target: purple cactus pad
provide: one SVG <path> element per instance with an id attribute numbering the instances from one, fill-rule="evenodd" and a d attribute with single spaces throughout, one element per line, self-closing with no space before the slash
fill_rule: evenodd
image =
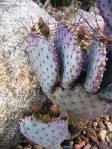
<path id="1" fill-rule="evenodd" d="M 100 13 L 103 18 L 105 22 L 105 25 L 104 30 L 105 34 L 110 36 L 110 35 L 112 32 L 111 33 L 112 29 L 112 0 L 97 0 L 97 3 Z"/>
<path id="2" fill-rule="evenodd" d="M 56 99 L 56 100 L 60 105 L 62 109 L 62 110 L 69 111 L 74 116 L 75 120 L 77 119 L 81 120 L 79 119 L 85 120 L 83 119 L 89 120 L 93 119 L 97 116 L 99 116 L 103 114 L 106 114 L 108 111 L 112 106 L 111 104 L 104 100 L 100 100 L 99 96 L 96 94 L 90 94 L 85 91 L 81 85 L 76 85 L 73 89 L 69 90 L 64 90 L 60 88 L 57 89 L 55 93 Z"/>
<path id="3" fill-rule="evenodd" d="M 105 23 L 110 25 L 111 27 L 112 25 L 112 0 L 97 0 L 97 3 L 100 13 L 104 19 Z"/>
<path id="4" fill-rule="evenodd" d="M 30 34 L 28 38 L 28 43 L 30 51 L 29 54 L 30 62 L 32 66 L 33 70 L 36 75 L 38 82 L 39 80 L 40 85 L 45 93 L 47 94 L 51 94 L 54 87 L 57 82 L 58 77 L 59 73 L 58 56 L 56 52 L 56 50 L 52 44 L 48 41 L 42 38 L 32 34 Z"/>
<path id="5" fill-rule="evenodd" d="M 91 53 L 90 61 L 88 66 L 86 78 L 84 86 L 85 90 L 89 92 L 93 92 L 92 93 L 97 91 L 99 89 L 105 69 L 106 61 L 106 49 L 105 45 L 104 45 L 97 40 L 94 40 L 90 47 Z"/>
<path id="6" fill-rule="evenodd" d="M 44 123 L 39 120 L 37 120 L 33 117 L 26 117 L 25 120 L 24 118 L 20 124 L 20 129 L 23 135 L 29 139 L 31 141 L 37 144 L 41 145 L 46 148 L 49 147 L 51 147 L 53 149 L 58 149 L 59 146 L 62 142 L 63 141 L 68 137 L 68 120 L 65 121 L 61 120 L 61 115 L 60 117 L 55 119 L 51 122 L 47 124 Z M 66 114 L 67 116 L 67 113 Z"/>
<path id="7" fill-rule="evenodd" d="M 68 88 L 72 86 L 71 85 L 79 76 L 81 72 L 82 53 L 80 47 L 77 42 L 75 38 L 75 37 L 74 33 L 67 28 L 63 23 L 59 23 L 61 24 L 58 24 L 55 35 L 55 45 L 57 49 L 60 60 L 61 70 L 61 83 L 64 88 Z"/>

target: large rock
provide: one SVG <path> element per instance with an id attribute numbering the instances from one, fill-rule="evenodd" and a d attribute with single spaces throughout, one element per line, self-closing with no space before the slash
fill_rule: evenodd
<path id="1" fill-rule="evenodd" d="M 26 52 L 28 46 L 26 41 L 26 37 L 27 37 L 30 31 L 32 24 L 38 22 L 39 17 L 43 17 L 44 20 L 50 20 L 48 21 L 52 23 L 53 19 L 41 8 L 33 2 L 30 0 L 25 0 L 21 1 L 17 0 L 4 0 L 0 2 L 0 56 L 0 149 L 8 149 L 15 145 L 18 141 L 18 136 L 19 138 L 18 131 L 19 121 L 20 121 L 23 115 L 23 113 L 28 111 L 28 108 L 32 100 L 36 93 L 36 87 L 38 86 L 34 76 L 32 74 L 31 68 L 28 60 L 28 56 Z"/>

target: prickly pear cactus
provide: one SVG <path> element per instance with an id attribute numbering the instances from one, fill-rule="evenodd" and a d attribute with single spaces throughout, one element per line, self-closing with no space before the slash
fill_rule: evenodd
<path id="1" fill-rule="evenodd" d="M 28 38 L 29 50 L 30 48 L 29 55 L 30 61 L 32 65 L 34 73 L 35 73 L 38 81 L 39 81 L 40 85 L 45 93 L 47 94 L 51 94 L 52 91 L 57 81 L 57 80 L 59 73 L 58 57 L 57 56 L 56 50 L 52 44 L 48 41 L 42 38 L 32 34 L 30 34 L 30 36 Z"/>
<path id="2" fill-rule="evenodd" d="M 105 23 L 111 26 L 112 28 L 112 0 L 97 0 L 97 3 L 100 13 L 104 19 Z"/>
<path id="3" fill-rule="evenodd" d="M 108 86 L 101 90 L 99 94 L 100 97 L 105 98 L 112 101 L 112 84 Z"/>
<path id="4" fill-rule="evenodd" d="M 58 148 L 62 141 L 66 139 L 68 136 L 68 121 L 61 120 L 61 116 L 62 117 L 66 115 L 68 114 L 64 112 L 63 112 L 59 118 L 55 119 L 50 123 L 46 124 L 41 122 L 42 121 L 37 120 L 33 117 L 27 117 L 24 119 L 22 121 L 20 125 L 20 129 L 24 136 L 25 136 L 31 141 L 35 143 L 43 146 L 44 147 L 50 147 L 52 149 L 58 149 Z"/>
<path id="5" fill-rule="evenodd" d="M 56 100 L 60 105 L 62 109 L 63 110 L 71 112 L 74 116 L 75 119 L 85 119 L 89 120 L 93 118 L 96 118 L 94 117 L 102 114 L 103 114 L 108 111 L 108 109 L 112 106 L 104 100 L 101 101 L 98 95 L 96 94 L 90 94 L 85 91 L 80 85 L 78 85 L 76 86 L 71 90 L 62 90 L 61 88 L 57 89 L 56 93 L 55 91 Z"/>
<path id="6" fill-rule="evenodd" d="M 79 76 L 81 72 L 81 68 L 82 56 L 81 50 L 77 42 L 73 33 L 71 32 L 73 31 L 69 31 L 66 26 L 62 23 L 58 24 L 55 36 L 55 45 L 57 49 L 59 57 L 61 62 L 60 61 L 61 69 L 61 83 L 64 88 L 68 88 L 71 87 L 71 84 L 74 83 L 74 82 Z"/>
<path id="7" fill-rule="evenodd" d="M 87 73 L 85 82 L 84 87 L 86 91 L 91 92 L 96 92 L 100 87 L 100 83 L 101 83 L 105 68 L 106 62 L 106 50 L 105 45 L 104 45 L 100 42 L 98 40 L 94 40 L 93 43 L 92 43 L 90 48 L 91 52 L 91 56 L 89 64 L 87 69 Z"/>

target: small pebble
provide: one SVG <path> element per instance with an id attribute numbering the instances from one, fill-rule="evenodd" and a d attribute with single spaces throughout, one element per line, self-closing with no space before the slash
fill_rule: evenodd
<path id="1" fill-rule="evenodd" d="M 81 149 L 81 146 L 79 144 L 75 144 L 73 148 L 74 149 Z"/>
<path id="2" fill-rule="evenodd" d="M 73 149 L 80 149 L 86 145 L 85 141 L 80 142 L 82 143 L 76 144 L 75 144 Z"/>
<path id="3" fill-rule="evenodd" d="M 108 135 L 106 136 L 106 140 L 108 143 L 111 142 L 111 141 Z"/>
<path id="4" fill-rule="evenodd" d="M 92 121 L 88 123 L 88 127 L 92 127 Z"/>
<path id="5" fill-rule="evenodd" d="M 109 115 L 105 115 L 104 118 L 104 120 L 108 122 L 110 120 L 110 116 Z"/>
<path id="6" fill-rule="evenodd" d="M 74 143 L 75 142 L 71 141 L 68 143 L 72 146 Z"/>
<path id="7" fill-rule="evenodd" d="M 108 122 L 106 124 L 110 132 L 112 132 L 112 123 Z"/>
<path id="8" fill-rule="evenodd" d="M 100 144 L 99 147 L 99 149 L 109 149 L 107 145 L 103 144 Z"/>
<path id="9" fill-rule="evenodd" d="M 101 141 L 105 141 L 106 136 L 107 132 L 106 130 L 102 130 L 98 133 L 98 137 Z"/>
<path id="10" fill-rule="evenodd" d="M 102 124 L 104 123 L 100 121 L 98 124 L 98 127 L 101 128 L 105 129 L 106 128 L 104 124 Z"/>
<path id="11" fill-rule="evenodd" d="M 97 135 L 93 135 L 90 133 L 88 133 L 87 136 L 89 138 L 94 142 L 98 144 L 98 140 Z"/>
<path id="12" fill-rule="evenodd" d="M 112 133 L 109 133 L 108 135 L 112 143 Z"/>
<path id="13" fill-rule="evenodd" d="M 85 145 L 83 149 L 91 149 L 91 145 L 89 144 L 86 145 L 86 147 Z"/>
<path id="14" fill-rule="evenodd" d="M 89 141 L 89 138 L 87 137 L 84 139 L 86 143 L 87 145 Z"/>
<path id="15" fill-rule="evenodd" d="M 76 143 L 78 144 L 82 142 L 82 139 L 79 137 L 78 137 L 75 142 Z"/>
<path id="16" fill-rule="evenodd" d="M 96 117 L 95 120 L 97 122 L 99 122 L 101 118 L 102 117 Z"/>
<path id="17" fill-rule="evenodd" d="M 98 122 L 93 122 L 93 127 L 96 128 L 98 124 Z"/>
<path id="18" fill-rule="evenodd" d="M 84 135 L 86 135 L 86 130 L 85 130 L 81 133 Z"/>

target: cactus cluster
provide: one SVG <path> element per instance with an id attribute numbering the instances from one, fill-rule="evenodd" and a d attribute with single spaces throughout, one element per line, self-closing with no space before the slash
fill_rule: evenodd
<path id="1" fill-rule="evenodd" d="M 80 44 L 77 39 L 77 35 L 73 27 L 65 25 L 64 23 L 61 23 L 57 24 L 56 29 L 53 40 L 54 43 L 51 44 L 51 41 L 42 37 L 32 34 L 28 37 L 29 46 L 30 50 L 29 55 L 31 64 L 39 82 L 45 94 L 49 95 L 49 94 L 53 95 L 53 89 L 56 89 L 56 85 L 58 81 L 59 86 L 63 87 L 65 90 L 69 89 L 69 90 L 74 86 L 75 82 L 80 76 L 81 73 L 83 73 L 83 66 L 86 62 L 86 76 L 84 84 L 84 90 L 90 93 L 95 93 L 99 91 L 100 91 L 100 85 L 102 89 L 102 87 L 105 81 L 105 76 L 107 77 L 106 73 L 109 68 L 110 70 L 110 66 L 107 70 L 108 63 L 111 64 L 107 60 L 108 55 L 107 53 L 106 44 L 100 41 L 99 35 L 95 35 L 93 40 L 92 43 L 90 41 L 89 49 L 89 53 L 86 53 L 84 57 L 83 56 L 83 51 L 81 48 Z M 111 82 L 108 81 L 106 85 L 107 85 Z M 105 73 L 105 68 L 107 69 Z M 76 100 L 75 97 L 74 100 Z"/>
<path id="2" fill-rule="evenodd" d="M 72 29 L 68 27 L 63 23 L 59 23 L 56 28 L 56 31 L 54 37 L 54 43 L 52 43 L 46 39 L 43 38 L 36 35 L 32 34 L 28 37 L 28 41 L 30 50 L 29 55 L 31 64 L 38 80 L 43 90 L 47 95 L 52 94 L 52 92 L 55 87 L 57 82 L 60 82 L 60 86 L 61 86 L 66 89 L 68 89 L 72 87 L 80 75 L 83 63 L 85 63 L 86 59 L 84 61 L 81 48 L 77 40 L 76 35 L 74 32 L 73 27 Z M 100 87 L 102 80 L 105 68 L 106 62 L 106 45 L 100 42 L 100 41 L 98 37 L 94 39 L 90 45 L 89 61 L 87 61 L 87 72 L 85 81 L 84 86 L 85 90 L 92 93 L 97 92 Z"/>
<path id="3" fill-rule="evenodd" d="M 65 88 L 70 88 L 71 86 L 79 76 L 81 72 L 82 55 L 80 46 L 79 46 L 74 34 L 62 23 L 59 23 L 57 27 L 54 39 L 54 43 L 52 43 L 48 40 L 38 36 L 34 34 L 30 34 L 28 38 L 28 43 L 30 51 L 29 54 L 30 62 L 32 66 L 33 70 L 36 75 L 37 79 L 39 82 L 45 94 L 49 95 L 50 94 L 51 94 L 58 81 L 60 81 L 61 86 L 62 86 Z"/>
<path id="4" fill-rule="evenodd" d="M 112 65 L 111 56 L 111 45 L 109 49 L 107 47 L 107 42 L 102 42 L 99 37 L 99 35 L 95 32 L 95 37 L 89 45 L 89 53 L 86 53 L 83 58 L 83 51 L 81 46 L 77 39 L 77 35 L 73 27 L 66 26 L 64 23 L 58 23 L 56 27 L 56 31 L 55 31 L 52 43 L 49 39 L 45 37 L 41 37 L 38 35 L 31 33 L 28 38 L 28 43 L 30 51 L 29 52 L 30 63 L 31 63 L 33 70 L 39 82 L 42 89 L 46 95 L 52 95 L 56 97 L 56 100 L 60 105 L 62 109 L 71 112 L 75 118 L 85 118 L 89 119 L 100 114 L 107 112 L 110 106 L 110 104 L 105 100 L 99 101 L 99 94 L 101 98 L 107 98 L 112 100 L 112 91 L 111 63 Z M 46 124 L 39 120 L 31 116 L 30 119 L 25 118 L 21 123 L 20 128 L 22 133 L 28 138 L 32 141 L 41 145 L 45 147 L 49 146 L 54 149 L 57 149 L 59 144 L 65 139 L 67 135 L 68 125 L 68 121 L 66 120 L 63 121 L 60 116 L 50 123 Z M 112 0 L 98 0 L 98 5 L 100 12 L 104 19 L 106 23 L 105 27 L 107 26 L 109 34 L 112 28 L 112 21 L 111 17 L 112 13 Z M 75 86 L 76 80 L 84 73 L 83 68 L 84 68 L 86 72 L 86 76 L 83 80 L 83 89 L 80 84 Z M 57 84 L 59 88 L 56 90 Z M 49 34 L 50 37 L 50 31 Z M 55 93 L 52 92 L 55 91 Z"/>

